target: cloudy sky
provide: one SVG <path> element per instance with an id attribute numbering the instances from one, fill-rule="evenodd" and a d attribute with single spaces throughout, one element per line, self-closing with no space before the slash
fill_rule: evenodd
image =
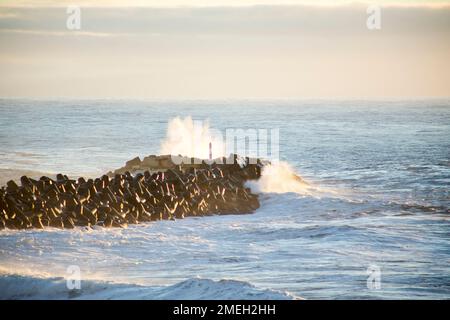
<path id="1" fill-rule="evenodd" d="M 378 1 L 381 5 L 381 30 L 369 30 L 366 25 L 368 2 L 355 3 L 347 1 L 203 0 L 142 0 L 66 1 L 0 0 L 0 97 L 75 98 L 373 98 L 450 97 L 450 1 Z M 67 4 L 79 4 L 81 8 L 81 30 L 67 30 Z"/>

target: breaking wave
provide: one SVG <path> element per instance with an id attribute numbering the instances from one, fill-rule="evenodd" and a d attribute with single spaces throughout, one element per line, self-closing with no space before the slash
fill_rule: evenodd
<path id="1" fill-rule="evenodd" d="M 88 280 L 82 281 L 80 290 L 68 290 L 66 279 L 61 277 L 47 278 L 41 278 L 17 275 L 0 275 L 0 299 L 49 299 L 53 300 L 64 299 L 79 299 L 83 300 L 98 299 L 108 299 L 157 300 L 163 299 L 176 300 L 196 300 L 211 299 L 215 300 L 238 299 L 250 300 L 254 299 L 271 300 L 290 300 L 299 298 L 288 293 L 267 289 L 260 289 L 247 282 L 232 280 L 225 280 L 215 281 L 210 279 L 194 278 L 188 279 L 169 286 L 143 286 L 135 284 L 127 284 Z"/>
<path id="2" fill-rule="evenodd" d="M 323 188 L 306 181 L 286 162 L 281 161 L 264 166 L 261 176 L 258 180 L 248 181 L 246 182 L 246 186 L 250 188 L 255 193 L 274 193 L 278 194 L 287 193 L 294 193 L 303 196 L 309 196 L 321 198 L 322 197 L 345 197 L 344 193 L 333 190 Z"/>
<path id="3" fill-rule="evenodd" d="M 208 121 L 195 121 L 190 117 L 181 118 L 177 117 L 169 120 L 166 136 L 161 144 L 160 153 L 165 154 L 180 155 L 205 159 L 209 158 L 209 148 L 210 142 L 212 146 L 213 157 L 225 156 L 225 149 L 223 139 L 221 133 L 210 127 Z M 302 177 L 295 173 L 294 169 L 287 162 L 279 162 L 264 166 L 261 178 L 257 181 L 250 181 L 247 185 L 251 188 L 253 192 L 262 193 L 297 193 L 303 195 L 312 195 L 318 191 L 318 189 L 304 181 Z"/>
<path id="4" fill-rule="evenodd" d="M 260 179 L 256 181 L 249 181 L 247 184 L 253 192 L 260 193 L 287 193 L 289 192 L 308 195 L 312 193 L 312 187 L 301 178 L 287 162 L 280 162 L 264 166 Z"/>

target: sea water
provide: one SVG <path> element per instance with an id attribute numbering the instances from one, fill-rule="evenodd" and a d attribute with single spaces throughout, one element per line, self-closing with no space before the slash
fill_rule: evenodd
<path id="1" fill-rule="evenodd" d="M 196 298 L 200 299 L 257 298 L 291 299 L 296 297 L 333 299 L 450 298 L 450 100 L 345 101 L 281 100 L 259 101 L 254 100 L 188 101 L 163 100 L 153 101 L 109 100 L 4 100 L 0 101 L 0 175 L 18 178 L 24 171 L 34 175 L 64 173 L 73 176 L 97 176 L 119 167 L 133 157 L 159 153 L 170 121 L 177 117 L 209 121 L 209 127 L 224 131 L 229 128 L 254 129 L 279 129 L 279 151 L 283 171 L 249 186 L 260 195 L 261 206 L 254 214 L 191 218 L 130 226 L 126 229 L 78 228 L 71 230 L 0 230 L 0 298 L 136 298 L 159 299 Z M 66 287 L 69 266 L 80 267 L 81 291 L 69 291 Z M 309 188 L 284 187 L 282 176 L 288 170 L 302 177 Z"/>

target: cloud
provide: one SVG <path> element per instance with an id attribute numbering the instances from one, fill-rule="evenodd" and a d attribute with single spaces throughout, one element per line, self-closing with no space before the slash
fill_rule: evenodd
<path id="1" fill-rule="evenodd" d="M 153 35 L 218 36 L 296 36 L 334 36 L 338 35 L 367 36 L 369 32 L 366 27 L 366 7 L 361 5 L 350 5 L 352 6 L 319 8 L 308 6 L 269 6 L 237 8 L 230 7 L 202 8 L 88 8 L 82 9 L 82 31 L 77 35 L 98 36 Z M 450 7 L 437 10 L 430 10 L 422 8 L 395 8 L 382 9 L 382 35 L 405 34 L 450 33 Z M 61 8 L 10 8 L 3 13 L 10 18 L 0 20 L 0 29 L 4 33 L 10 32 L 26 34 L 68 35 L 66 28 L 67 13 Z"/>
<path id="2" fill-rule="evenodd" d="M 450 7 L 442 9 L 393 7 L 382 8 L 382 29 L 376 32 L 366 28 L 366 6 L 353 4 L 339 7 L 293 6 L 148 8 L 82 8 L 81 31 L 66 30 L 66 8 L 1 8 L 0 12 L 6 17 L 0 19 L 0 96 L 143 97 L 181 98 L 266 97 L 326 97 L 445 96 L 450 95 L 450 61 Z"/>

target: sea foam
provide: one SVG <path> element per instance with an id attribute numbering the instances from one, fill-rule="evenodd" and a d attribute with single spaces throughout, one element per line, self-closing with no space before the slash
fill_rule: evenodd
<path id="1" fill-rule="evenodd" d="M 180 300 L 192 300 L 205 299 L 220 300 L 235 299 L 290 300 L 299 298 L 287 293 L 274 290 L 258 288 L 247 282 L 223 279 L 218 281 L 200 278 L 192 278 L 167 286 L 143 286 L 134 284 L 116 283 L 89 280 L 81 282 L 81 288 L 68 290 L 66 279 L 61 277 L 43 278 L 15 275 L 0 275 L 0 299 L 80 299 L 84 300 L 97 299 L 146 299 L 157 300 L 161 299 Z"/>

